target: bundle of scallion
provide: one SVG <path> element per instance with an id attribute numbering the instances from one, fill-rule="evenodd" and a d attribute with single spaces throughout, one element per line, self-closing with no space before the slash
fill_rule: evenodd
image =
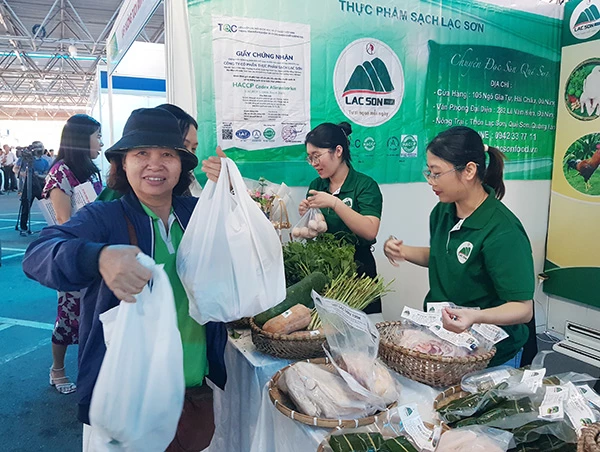
<path id="1" fill-rule="evenodd" d="M 374 278 L 365 275 L 359 276 L 355 273 L 350 275 L 346 272 L 334 278 L 324 292 L 323 297 L 338 301 L 358 310 L 362 310 L 378 297 L 390 292 L 389 287 L 393 281 L 391 280 L 387 285 L 379 274 Z M 306 330 L 317 330 L 321 325 L 321 320 L 318 315 L 316 308 L 311 310 L 311 321 Z"/>

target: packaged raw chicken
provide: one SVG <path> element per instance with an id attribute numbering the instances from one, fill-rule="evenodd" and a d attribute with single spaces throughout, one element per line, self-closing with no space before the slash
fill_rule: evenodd
<path id="1" fill-rule="evenodd" d="M 325 352 L 342 377 L 352 390 L 364 397 L 379 410 L 383 410 L 391 403 L 399 400 L 400 387 L 391 375 L 389 370 L 378 359 L 379 333 L 366 314 L 337 301 L 323 297 L 313 291 L 312 296 L 317 310 L 322 323 L 329 347 Z"/>
<path id="2" fill-rule="evenodd" d="M 396 330 L 396 344 L 403 347 L 423 353 L 431 355 L 451 357 L 460 357 L 469 355 L 469 350 L 465 348 L 454 345 L 442 339 L 423 329 L 417 328 L 406 328 L 401 330 Z"/>
<path id="3" fill-rule="evenodd" d="M 343 356 L 345 370 L 356 379 L 356 381 L 368 390 L 383 398 L 384 402 L 387 404 L 397 401 L 399 395 L 396 383 L 387 367 L 379 360 L 373 360 L 363 353 L 358 353 Z"/>
<path id="4" fill-rule="evenodd" d="M 354 419 L 372 415 L 376 410 L 365 398 L 351 390 L 343 379 L 334 371 L 330 371 L 320 365 L 304 362 L 297 362 L 286 370 L 279 379 L 278 384 L 279 389 L 289 395 L 300 412 L 313 417 L 331 419 Z"/>

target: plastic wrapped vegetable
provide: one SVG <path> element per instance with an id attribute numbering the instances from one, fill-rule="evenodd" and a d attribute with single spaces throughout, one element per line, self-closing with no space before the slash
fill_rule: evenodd
<path id="1" fill-rule="evenodd" d="M 538 413 L 529 397 L 525 397 L 518 400 L 505 400 L 492 409 L 487 411 L 478 417 L 473 417 L 465 419 L 456 423 L 455 427 L 461 427 L 476 424 L 482 425 L 486 424 L 490 425 L 496 421 L 503 421 L 510 417 L 531 413 Z M 522 421 L 519 425 L 523 425 Z"/>
<path id="2" fill-rule="evenodd" d="M 393 438 L 389 439 L 384 442 L 378 452 L 418 452 L 416 448 L 404 437 L 400 436 L 401 437 Z"/>
<path id="3" fill-rule="evenodd" d="M 476 415 L 481 414 L 499 405 L 506 400 L 506 398 L 498 396 L 495 390 L 502 389 L 507 387 L 506 383 L 502 383 L 491 390 L 484 393 L 477 393 L 461 398 L 453 400 L 438 410 L 439 415 L 446 423 L 451 424 L 458 422 L 462 419 L 469 418 Z"/>
<path id="4" fill-rule="evenodd" d="M 384 442 L 382 435 L 379 433 L 351 433 L 348 434 L 333 436 L 329 439 L 329 444 L 334 452 L 377 452 L 381 450 L 380 448 Z"/>
<path id="5" fill-rule="evenodd" d="M 500 366 L 496 367 L 468 373 L 461 379 L 461 387 L 463 390 L 471 393 L 482 392 L 489 390 L 497 385 L 510 379 L 512 375 L 521 374 L 523 372 L 508 366 Z"/>

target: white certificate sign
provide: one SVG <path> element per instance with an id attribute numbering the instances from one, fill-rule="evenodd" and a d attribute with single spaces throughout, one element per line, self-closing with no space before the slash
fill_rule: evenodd
<path id="1" fill-rule="evenodd" d="M 301 144 L 310 128 L 310 25 L 249 18 L 212 16 L 212 25 L 217 141 L 223 149 L 234 147 L 247 150 L 256 150 Z"/>

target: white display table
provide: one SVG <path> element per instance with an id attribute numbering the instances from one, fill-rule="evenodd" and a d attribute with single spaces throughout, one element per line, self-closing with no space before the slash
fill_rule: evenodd
<path id="1" fill-rule="evenodd" d="M 235 330 L 242 335 L 237 339 L 229 338 L 225 351 L 225 360 L 228 376 L 226 391 L 214 387 L 215 433 L 208 452 L 284 452 L 301 452 L 316 451 L 319 443 L 330 431 L 305 425 L 286 417 L 274 408 L 270 400 L 265 386 L 272 376 L 280 369 L 288 365 L 291 361 L 275 358 L 257 351 L 252 342 L 250 330 Z M 402 388 L 399 404 L 413 403 L 417 404 L 424 421 L 433 421 L 433 401 L 439 391 L 422 384 L 411 381 L 394 373 Z M 380 314 L 374 314 L 369 316 L 375 322 L 383 321 Z"/>

